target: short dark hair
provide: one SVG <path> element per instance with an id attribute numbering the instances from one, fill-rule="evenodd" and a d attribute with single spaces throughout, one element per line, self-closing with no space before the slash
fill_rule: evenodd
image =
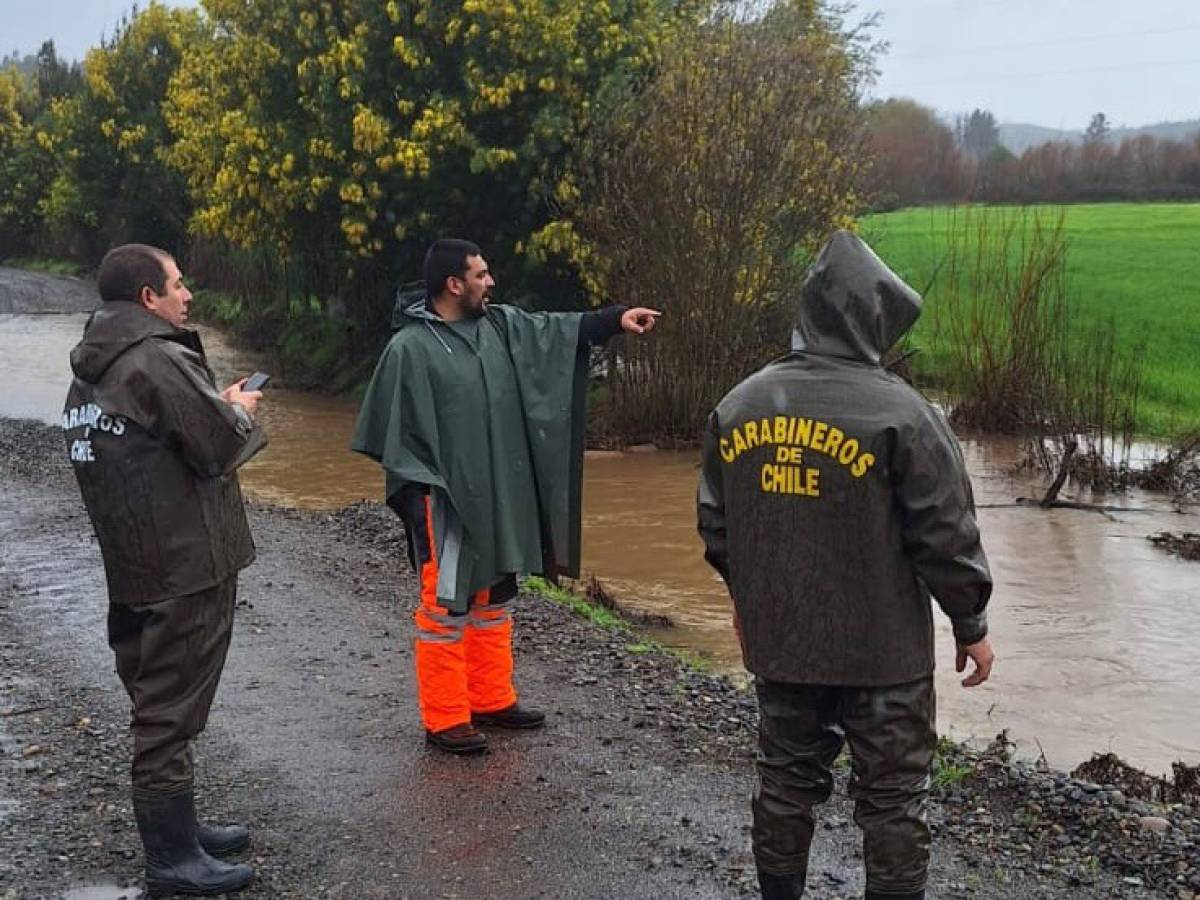
<path id="1" fill-rule="evenodd" d="M 463 277 L 468 269 L 468 256 L 483 256 L 480 248 L 472 242 L 458 239 L 438 239 L 430 246 L 424 260 L 423 273 L 427 297 L 432 299 L 441 294 L 449 277 Z"/>
<path id="2" fill-rule="evenodd" d="M 168 252 L 155 247 L 142 244 L 124 244 L 109 250 L 101 262 L 97 276 L 98 287 L 101 298 L 104 302 L 117 301 L 138 302 L 143 287 L 149 286 L 157 296 L 166 293 L 167 273 L 164 262 L 173 258 Z"/>

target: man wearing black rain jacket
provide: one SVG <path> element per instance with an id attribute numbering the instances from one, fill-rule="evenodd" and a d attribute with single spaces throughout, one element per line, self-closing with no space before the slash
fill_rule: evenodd
<path id="1" fill-rule="evenodd" d="M 975 519 L 971 488 L 959 447 L 944 418 L 926 399 L 881 365 L 884 355 L 918 318 L 921 298 L 852 233 L 841 231 L 826 244 L 804 282 L 790 354 L 769 364 L 726 394 L 707 422 L 697 514 L 706 557 L 730 588 L 746 667 L 755 677 L 761 724 L 751 840 L 765 900 L 793 900 L 802 896 L 814 826 L 813 808 L 832 792 L 832 764 L 846 741 L 853 759 L 850 791 L 864 840 L 867 898 L 924 898 L 930 846 L 925 810 L 935 742 L 931 593 L 951 620 L 958 649 L 956 667 L 962 672 L 969 656 L 977 668 L 963 683 L 967 688 L 986 681 L 993 663 L 985 612 L 993 585 Z"/>
<path id="2" fill-rule="evenodd" d="M 146 856 L 148 895 L 226 893 L 246 886 L 254 876 L 251 867 L 213 858 L 244 848 L 250 840 L 246 827 L 199 825 L 194 807 L 191 741 L 205 727 L 230 642 L 238 572 L 253 561 L 255 552 L 235 470 L 267 443 L 253 417 L 261 393 L 241 390 L 241 381 L 218 393 L 197 333 L 184 328 L 191 296 L 173 259 L 164 250 L 131 243 L 112 249 L 102 261 L 97 278 L 102 301 L 70 356 L 74 375 L 62 417 L 70 457 L 105 564 L 109 597 L 108 634 L 119 675 L 133 703 L 133 805 Z"/>

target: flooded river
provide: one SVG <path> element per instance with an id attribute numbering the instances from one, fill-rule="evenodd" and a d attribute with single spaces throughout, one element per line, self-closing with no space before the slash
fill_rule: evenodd
<path id="1" fill-rule="evenodd" d="M 1030 754 L 1044 753 L 1050 763 L 1069 768 L 1094 752 L 1111 750 L 1150 771 L 1166 771 L 1173 760 L 1200 763 L 1200 663 L 1200 565 L 1165 555 L 1144 539 L 1156 530 L 1200 531 L 1200 516 L 1178 514 L 1159 497 L 1135 492 L 1104 501 L 1128 510 L 1109 514 L 1063 509 L 1045 511 L 1010 506 L 1016 496 L 1041 496 L 1041 481 L 1012 475 L 1017 448 L 1004 442 L 967 440 L 964 445 L 975 486 L 985 544 L 998 582 L 990 620 L 998 659 L 992 682 L 970 692 L 959 687 L 953 669 L 953 643 L 947 622 L 938 618 L 939 726 L 957 738 L 987 740 L 1004 728 Z M 631 607 L 668 614 L 677 626 L 652 635 L 665 643 L 707 653 L 724 671 L 741 671 L 726 593 L 701 556 L 694 525 L 696 453 L 590 453 L 584 471 L 584 567 Z M 243 482 L 254 495 L 283 504 L 327 508 L 381 496 L 382 478 L 375 465 L 346 450 L 356 408 L 348 400 L 270 388 L 261 411 L 272 445 L 246 467 Z M 83 316 L 0 316 L 0 416 L 56 420 L 68 382 L 66 355 L 81 331 Z M 229 349 L 216 333 L 202 331 L 222 383 L 256 368 L 255 361 Z"/>

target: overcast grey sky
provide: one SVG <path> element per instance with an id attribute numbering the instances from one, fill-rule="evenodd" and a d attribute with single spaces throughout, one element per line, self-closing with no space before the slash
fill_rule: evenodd
<path id="1" fill-rule="evenodd" d="M 877 0 L 860 4 L 861 11 L 878 10 L 882 15 L 878 36 L 890 43 L 874 93 L 880 97 L 906 96 L 950 114 L 979 107 L 991 110 L 1001 122 L 1023 122 L 1060 128 L 1083 129 L 1095 112 L 1103 112 L 1117 126 L 1200 118 L 1200 0 Z"/>
<path id="2" fill-rule="evenodd" d="M 1200 118 L 1200 0 L 859 0 L 859 12 L 878 11 L 883 15 L 875 36 L 890 43 L 874 95 L 907 96 L 950 115 L 978 107 L 991 110 L 999 120 L 1082 130 L 1093 113 L 1103 111 L 1115 125 L 1141 125 L 1160 121 Z M 78 58 L 108 32 L 130 6 L 129 0 L 0 0 L 0 52 L 33 52 L 44 38 L 53 37 L 63 56 Z M 195 5 L 195 1 L 177 0 L 172 5 Z"/>

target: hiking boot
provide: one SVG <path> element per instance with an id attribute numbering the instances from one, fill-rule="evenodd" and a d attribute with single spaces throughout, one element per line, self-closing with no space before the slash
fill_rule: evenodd
<path id="1" fill-rule="evenodd" d="M 804 892 L 806 873 L 782 875 L 770 873 L 761 869 L 757 871 L 762 900 L 800 900 Z"/>
<path id="2" fill-rule="evenodd" d="M 134 793 L 134 810 L 145 853 L 145 873 L 148 896 L 161 897 L 177 894 L 208 896 L 230 893 L 248 886 L 254 877 L 254 870 L 246 864 L 227 864 L 212 857 L 202 848 L 198 840 L 193 794 L 190 788 L 173 794 L 161 795 Z"/>
<path id="3" fill-rule="evenodd" d="M 250 840 L 250 831 L 245 827 L 240 825 L 220 826 L 197 825 L 197 839 L 204 851 L 213 856 L 222 856 L 238 852 L 249 846 Z"/>
<path id="4" fill-rule="evenodd" d="M 437 748 L 453 754 L 472 754 L 485 752 L 488 748 L 486 737 L 474 728 L 470 722 L 453 726 L 447 729 L 439 731 L 426 731 L 427 742 Z"/>
<path id="5" fill-rule="evenodd" d="M 476 712 L 471 714 L 473 723 L 481 725 L 512 729 L 532 729 L 542 727 L 545 721 L 545 713 L 540 710 L 523 707 L 519 703 L 515 703 L 503 709 L 491 712 Z"/>
<path id="6" fill-rule="evenodd" d="M 914 892 L 902 893 L 881 893 L 867 890 L 864 900 L 925 900 L 926 892 L 922 890 Z"/>

